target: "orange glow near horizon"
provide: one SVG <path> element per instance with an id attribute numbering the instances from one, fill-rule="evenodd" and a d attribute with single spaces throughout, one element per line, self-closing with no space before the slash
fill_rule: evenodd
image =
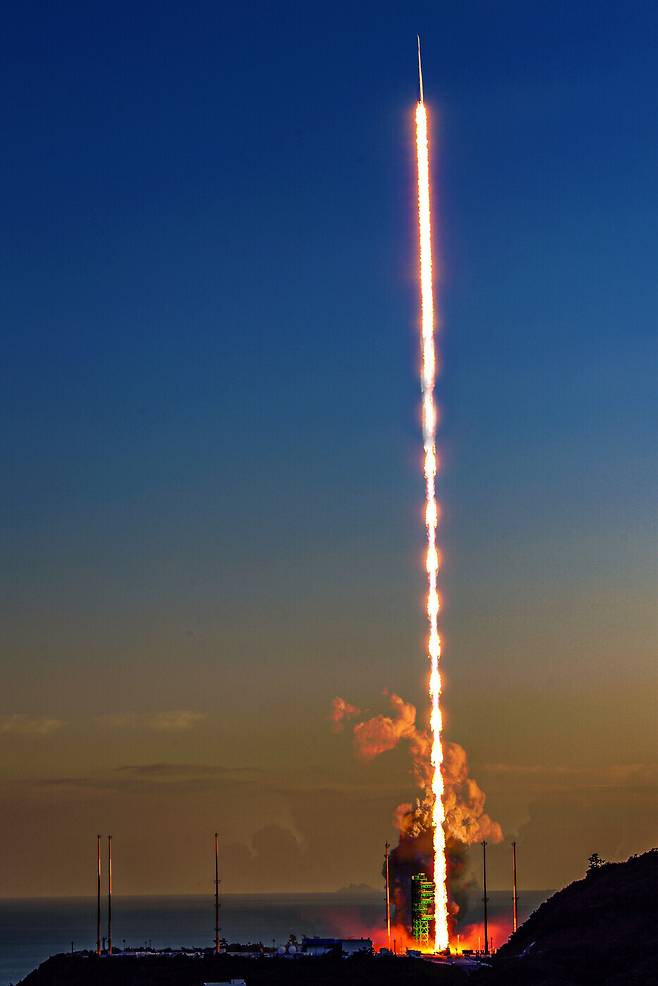
<path id="1" fill-rule="evenodd" d="M 437 543 L 438 509 L 436 495 L 436 409 L 434 397 L 436 374 L 435 325 L 432 262 L 428 128 L 428 119 L 424 103 L 418 102 L 416 109 L 416 146 L 417 150 L 422 362 L 421 375 L 425 489 L 425 521 L 427 536 L 426 569 L 428 578 L 427 615 L 429 624 L 428 653 L 430 664 L 429 689 L 431 708 L 430 722 L 432 739 L 431 751 L 433 806 L 433 826 L 435 951 L 445 950 L 449 945 L 446 853 L 444 824 L 445 818 L 444 799 L 441 696 L 442 686 L 440 670 L 441 644 L 438 628 L 439 601 L 438 586 L 439 557 Z"/>
<path id="2" fill-rule="evenodd" d="M 478 922 L 462 926 L 451 944 L 451 953 L 460 954 L 465 950 L 483 951 L 485 947 L 483 932 L 483 924 Z M 511 921 L 504 918 L 488 919 L 488 935 L 490 948 L 493 952 L 506 943 L 512 932 Z"/>

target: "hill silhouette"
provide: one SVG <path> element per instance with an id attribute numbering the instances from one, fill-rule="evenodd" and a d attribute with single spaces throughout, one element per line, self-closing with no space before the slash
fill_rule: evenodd
<path id="1" fill-rule="evenodd" d="M 477 982 L 491 986 L 590 986 L 647 986 L 658 981 L 658 848 L 619 863 L 605 863 L 590 869 L 584 879 L 574 882 L 552 896 L 538 908 L 499 951 L 490 971 L 478 973 Z"/>

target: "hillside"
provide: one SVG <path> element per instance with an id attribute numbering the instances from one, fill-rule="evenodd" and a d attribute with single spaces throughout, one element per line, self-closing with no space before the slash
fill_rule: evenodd
<path id="1" fill-rule="evenodd" d="M 490 974 L 480 973 L 476 980 L 490 986 L 569 984 L 576 986 L 645 986 L 658 981 L 658 848 L 622 863 L 607 863 L 555 894 L 540 906 L 499 951 Z"/>

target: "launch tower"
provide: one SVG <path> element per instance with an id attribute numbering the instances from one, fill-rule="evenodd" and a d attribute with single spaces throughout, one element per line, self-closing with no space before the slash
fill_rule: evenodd
<path id="1" fill-rule="evenodd" d="M 418 873 L 411 877 L 411 928 L 412 936 L 419 946 L 428 946 L 430 938 L 430 924 L 434 916 L 434 901 L 435 889 L 434 882 L 428 879 L 425 873 Z"/>

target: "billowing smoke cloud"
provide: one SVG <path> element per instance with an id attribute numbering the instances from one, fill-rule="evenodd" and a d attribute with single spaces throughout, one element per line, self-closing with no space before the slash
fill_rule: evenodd
<path id="1" fill-rule="evenodd" d="M 344 721 L 357 716 L 362 712 L 359 708 L 351 704 L 341 697 L 335 697 L 332 702 L 330 717 L 333 724 L 333 728 L 335 732 L 341 732 L 344 726 Z"/>
<path id="2" fill-rule="evenodd" d="M 497 843 L 503 841 L 503 832 L 500 824 L 492 820 L 485 810 L 486 796 L 474 778 L 470 777 L 466 751 L 458 743 L 450 742 L 444 745 L 444 775 L 446 786 L 445 806 L 448 831 L 453 837 L 466 844 L 471 844 L 485 840 Z"/>
<path id="3" fill-rule="evenodd" d="M 431 741 L 428 732 L 417 727 L 415 706 L 392 692 L 388 697 L 393 713 L 389 715 L 380 714 L 353 724 L 354 743 L 356 755 L 368 761 L 394 748 L 401 742 L 407 742 L 411 753 L 415 778 L 421 793 L 414 804 L 400 803 L 394 810 L 393 821 L 400 834 L 398 846 L 391 853 L 390 865 L 392 897 L 395 908 L 395 922 L 408 928 L 410 921 L 408 894 L 411 876 L 420 871 L 433 874 L 431 766 L 430 761 Z M 457 742 L 446 742 L 444 746 L 443 776 L 445 788 L 446 828 L 451 918 L 454 923 L 472 884 L 466 873 L 466 846 L 482 841 L 499 842 L 503 839 L 502 827 L 485 812 L 486 796 L 475 779 L 469 776 L 467 752 Z M 354 707 L 340 698 L 341 703 L 358 714 Z"/>
<path id="4" fill-rule="evenodd" d="M 392 693 L 390 697 L 390 703 L 393 709 L 394 715 L 388 716 L 380 714 L 356 724 L 353 729 L 356 752 L 364 759 L 372 759 L 382 753 L 395 748 L 401 739 L 408 739 L 413 740 L 417 734 L 415 725 L 416 711 L 414 706 Z"/>
<path id="5" fill-rule="evenodd" d="M 502 827 L 485 812 L 486 796 L 475 779 L 469 776 L 468 760 L 465 749 L 457 742 L 445 742 L 444 749 L 443 775 L 444 779 L 444 803 L 446 811 L 446 835 L 456 842 L 468 845 L 486 840 L 497 843 L 503 840 Z M 419 835 L 421 831 L 432 828 L 432 807 L 431 790 L 426 787 L 426 793 L 413 804 L 398 804 L 394 814 L 394 823 L 400 831 L 413 836 Z M 423 766 L 429 774 L 429 759 L 420 766 L 414 763 L 415 772 L 418 776 Z"/>
<path id="6" fill-rule="evenodd" d="M 392 715 L 379 714 L 354 724 L 353 732 L 355 752 L 361 759 L 370 760 L 394 748 L 402 741 L 408 742 L 412 759 L 415 778 L 422 793 L 414 805 L 404 803 L 396 806 L 393 822 L 401 833 L 416 836 L 423 830 L 431 829 L 431 808 L 430 761 L 431 741 L 428 732 L 417 728 L 415 706 L 394 693 L 389 693 Z M 444 778 L 447 834 L 454 839 L 467 845 L 487 839 L 499 843 L 503 837 L 501 826 L 485 812 L 486 796 L 474 778 L 470 777 L 466 751 L 457 742 L 444 743 Z M 334 699 L 332 719 L 336 722 L 337 712 L 341 726 L 345 718 L 359 715 L 359 710 L 342 699 Z"/>
<path id="7" fill-rule="evenodd" d="M 389 716 L 380 714 L 367 720 L 356 723 L 353 728 L 354 744 L 356 754 L 363 759 L 370 760 L 394 748 L 403 740 L 408 742 L 414 768 L 415 777 L 419 787 L 424 790 L 430 786 L 430 759 L 431 743 L 428 733 L 417 730 L 416 723 L 416 707 L 394 693 L 389 693 L 389 700 L 393 714 Z"/>

